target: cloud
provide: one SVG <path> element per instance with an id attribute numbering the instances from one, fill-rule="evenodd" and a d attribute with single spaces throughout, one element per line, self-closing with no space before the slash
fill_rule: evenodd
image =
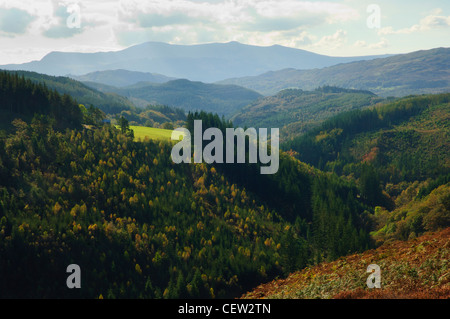
<path id="1" fill-rule="evenodd" d="M 12 37 L 16 35 L 24 34 L 26 31 L 29 25 L 36 17 L 27 12 L 27 11 L 16 8 L 0 8 L 0 29 L 4 34 L 4 35 Z"/>
<path id="2" fill-rule="evenodd" d="M 430 15 L 421 20 L 420 25 L 422 28 L 427 29 L 443 27 L 449 27 L 450 25 L 450 16 L 444 16 Z"/>
<path id="3" fill-rule="evenodd" d="M 71 1 L 66 1 L 62 2 L 57 0 L 52 0 L 53 8 L 53 15 L 51 18 L 52 21 L 48 27 L 47 26 L 43 32 L 43 36 L 50 38 L 69 38 L 74 36 L 83 32 L 86 24 L 86 22 L 81 20 L 81 8 L 79 3 Z"/>
<path id="4" fill-rule="evenodd" d="M 322 37 L 320 40 L 312 45 L 313 47 L 326 48 L 330 49 L 335 48 L 339 48 L 343 46 L 346 43 L 347 39 L 347 33 L 345 30 L 339 29 L 334 34 Z"/>
<path id="5" fill-rule="evenodd" d="M 358 12 L 349 6 L 323 1 L 316 2 L 287 0 L 278 1 L 272 0 L 257 0 L 243 1 L 239 0 L 221 1 L 212 3 L 183 0 L 172 0 L 170 1 L 153 1 L 149 2 L 121 1 L 120 18 L 124 21 L 135 22 L 142 27 L 148 27 L 179 24 L 204 23 L 212 23 L 217 25 L 234 24 L 246 26 L 254 25 L 261 26 L 266 23 L 276 28 L 284 25 L 286 29 L 306 25 L 317 25 L 325 23 L 334 23 L 359 18 Z"/>
<path id="6" fill-rule="evenodd" d="M 379 42 L 370 44 L 363 40 L 359 40 L 354 43 L 354 47 L 363 48 L 376 49 L 380 49 L 384 48 L 389 47 L 389 43 L 386 38 L 381 38 L 381 40 Z"/>
<path id="7" fill-rule="evenodd" d="M 394 30 L 394 28 L 390 26 L 382 28 L 378 31 L 379 36 L 380 35 L 405 34 L 411 34 L 417 32 L 421 32 L 441 28 L 446 28 L 450 27 L 450 16 L 445 16 L 439 15 L 442 10 L 438 9 L 432 14 L 422 18 L 418 24 L 415 24 L 410 27 Z"/>
<path id="8" fill-rule="evenodd" d="M 251 43 L 258 39 L 264 34 L 276 43 L 310 43 L 312 38 L 303 33 L 309 29 L 319 26 L 327 26 L 359 18 L 359 13 L 354 9 L 344 4 L 322 1 L 317 2 L 286 0 L 277 1 L 273 0 L 235 0 L 208 2 L 201 2 L 182 0 L 139 2 L 134 0 L 122 0 L 118 10 L 118 23 L 121 27 L 115 27 L 119 43 L 129 45 L 135 39 L 141 39 L 153 40 L 163 34 L 172 38 L 164 38 L 166 42 L 183 42 L 187 43 L 187 39 L 216 39 L 221 42 L 236 40 Z M 288 33 L 295 33 L 295 39 L 288 39 Z"/>

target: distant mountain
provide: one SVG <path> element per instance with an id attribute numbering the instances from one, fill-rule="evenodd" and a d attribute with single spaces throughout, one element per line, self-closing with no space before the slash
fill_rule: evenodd
<path id="1" fill-rule="evenodd" d="M 287 89 L 280 92 L 273 96 L 261 98 L 244 107 L 235 114 L 231 119 L 236 126 L 245 127 L 279 127 L 281 132 L 280 137 L 284 140 L 305 132 L 313 127 L 317 126 L 322 121 L 344 111 L 359 109 L 376 104 L 385 100 L 368 91 L 345 89 L 334 87 L 322 87 L 312 91 L 305 91 L 298 89 Z"/>
<path id="2" fill-rule="evenodd" d="M 305 90 L 311 90 L 320 86 L 329 85 L 355 89 L 369 90 L 380 96 L 403 96 L 414 94 L 450 92 L 450 48 L 439 48 L 430 50 L 425 50 L 383 58 L 341 64 L 320 69 L 306 70 L 288 69 L 267 73 L 257 76 L 229 79 L 218 83 L 240 85 L 257 91 L 265 95 L 272 95 L 285 88 L 299 88 Z"/>
<path id="3" fill-rule="evenodd" d="M 34 72 L 20 71 L 9 71 L 9 73 L 15 73 L 36 83 L 44 83 L 48 88 L 56 91 L 61 94 L 67 94 L 75 98 L 78 103 L 86 105 L 92 104 L 107 113 L 118 113 L 124 110 L 136 108 L 135 106 L 131 101 L 126 98 L 113 93 L 107 93 L 101 92 L 80 82 L 67 77 L 62 77 L 50 76 Z"/>
<path id="4" fill-rule="evenodd" d="M 80 75 L 97 71 L 124 69 L 133 71 L 157 73 L 176 78 L 185 78 L 196 81 L 213 82 L 230 78 L 257 75 L 268 71 L 289 68 L 304 69 L 321 68 L 341 63 L 372 59 L 380 56 L 346 57 L 333 57 L 321 55 L 303 50 L 276 45 L 268 47 L 264 47 L 247 45 L 236 42 L 193 45 L 174 45 L 157 42 L 148 42 L 119 51 L 111 52 L 83 53 L 51 52 L 40 60 L 22 64 L 15 64 L 0 66 L 0 68 L 11 70 L 27 70 L 52 75 Z"/>
<path id="5" fill-rule="evenodd" d="M 93 72 L 83 75 L 75 76 L 77 75 L 69 75 L 69 77 L 82 82 L 94 82 L 107 85 L 118 87 L 122 87 L 132 85 L 142 81 L 157 83 L 165 83 L 176 78 L 167 77 L 163 75 L 159 74 L 144 72 L 130 71 L 121 69 L 117 70 L 99 71 Z"/>
<path id="6" fill-rule="evenodd" d="M 186 111 L 193 111 L 202 110 L 219 114 L 219 115 L 230 116 L 236 112 L 241 108 L 263 96 L 256 92 L 236 85 L 230 85 L 208 84 L 200 82 L 195 82 L 184 79 L 180 79 L 162 83 L 141 82 L 132 86 L 117 88 L 110 86 L 100 85 L 90 82 L 86 82 L 86 84 L 104 92 L 110 92 L 118 94 L 127 98 L 132 101 L 137 105 L 142 107 L 151 104 L 161 104 L 183 109 Z"/>

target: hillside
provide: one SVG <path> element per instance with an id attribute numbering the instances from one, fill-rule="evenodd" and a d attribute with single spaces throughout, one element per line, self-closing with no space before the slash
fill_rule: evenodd
<path id="1" fill-rule="evenodd" d="M 352 90 L 333 87 L 322 87 L 311 91 L 307 91 L 292 89 L 287 89 L 280 92 L 273 96 L 261 98 L 243 108 L 231 117 L 234 124 L 241 127 L 261 127 L 266 128 L 275 127 L 280 128 L 280 139 L 285 140 L 301 134 L 316 126 L 321 122 L 339 113 L 351 110 L 360 109 L 382 102 L 384 99 L 379 97 L 368 91 Z"/>
<path id="2" fill-rule="evenodd" d="M 370 206 L 375 207 L 372 222 L 372 236 L 378 243 L 396 239 L 404 240 L 418 236 L 427 231 L 433 231 L 440 227 L 450 227 L 450 213 L 449 198 L 450 190 L 447 186 L 450 180 L 450 129 L 449 125 L 450 111 L 450 94 L 440 94 L 404 98 L 387 104 L 367 109 L 343 113 L 326 121 L 318 127 L 301 136 L 283 144 L 283 149 L 291 149 L 291 154 L 302 161 L 326 171 L 331 172 L 358 184 L 361 198 Z"/>
<path id="3" fill-rule="evenodd" d="M 11 131 L 15 125 L 22 126 L 16 119 L 22 119 L 29 122 L 39 119 L 48 123 L 53 122 L 55 128 L 59 130 L 67 128 L 80 128 L 83 121 L 83 113 L 74 99 L 70 96 L 66 94 L 60 94 L 47 88 L 43 83 L 36 83 L 17 74 L 5 72 L 0 72 L 0 110 L 1 114 L 0 125 L 0 130 Z"/>
<path id="4" fill-rule="evenodd" d="M 137 108 L 129 110 L 125 109 L 119 113 L 106 115 L 108 119 L 114 122 L 119 117 L 123 117 L 129 121 L 130 125 L 134 125 L 158 128 L 167 128 L 173 126 L 179 127 L 184 125 L 186 118 L 184 110 L 178 108 L 174 108 L 164 105 L 147 105 L 142 108 Z"/>
<path id="5" fill-rule="evenodd" d="M 152 105 L 145 101 L 137 101 L 136 105 L 141 107 L 136 107 L 132 100 L 120 95 L 116 93 L 110 93 L 111 90 L 116 88 L 107 85 L 96 83 L 90 86 L 67 77 L 58 77 L 50 76 L 33 72 L 19 71 L 2 71 L 8 74 L 16 74 L 37 84 L 43 85 L 50 90 L 54 90 L 62 95 L 70 95 L 77 103 L 82 104 L 88 109 L 91 105 L 99 109 L 105 113 L 105 117 L 110 120 L 114 120 L 118 116 L 124 116 L 132 125 L 140 125 L 154 127 L 159 127 L 168 122 L 181 125 L 186 118 L 184 110 L 171 107 L 164 105 Z M 8 126 L 10 121 L 6 121 Z"/>
<path id="6" fill-rule="evenodd" d="M 278 172 L 272 175 L 260 175 L 261 164 L 174 164 L 171 158 L 172 143 L 155 140 L 136 141 L 131 135 L 123 134 L 112 125 L 103 123 L 101 115 L 95 107 L 81 107 L 68 95 L 61 95 L 17 74 L 0 73 L 2 118 L 0 124 L 10 128 L 0 132 L 0 271 L 9 275 L 0 282 L 0 298 L 235 298 L 264 282 L 284 277 L 306 267 L 305 272 L 330 262 L 345 269 L 341 257 L 373 249 L 379 244 L 396 245 L 398 239 L 414 239 L 426 233 L 450 226 L 448 163 L 450 94 L 430 95 L 404 98 L 382 105 L 341 113 L 292 141 L 292 151 L 280 153 Z M 447 246 L 435 252 L 424 243 L 414 247 L 421 254 L 418 259 L 405 263 L 382 259 L 391 256 L 404 256 L 400 245 L 397 253 L 383 251 L 377 261 L 384 270 L 386 282 L 394 292 L 397 275 L 402 273 L 408 285 L 410 276 L 422 295 L 428 285 L 446 284 Z M 234 125 L 216 114 L 194 111 L 186 117 L 186 127 L 191 130 L 195 119 L 203 120 L 203 132 L 210 127 L 225 129 Z M 83 290 L 69 290 L 65 284 L 68 275 L 63 271 L 69 264 L 79 264 L 82 270 Z M 297 296 L 331 296 L 322 281 L 314 282 Z M 146 109 L 149 113 L 178 117 L 180 112 L 171 108 L 154 106 Z M 364 286 L 343 274 L 343 281 L 329 281 L 353 290 Z M 343 297 L 359 296 L 361 291 L 343 293 Z M 447 293 L 436 290 L 433 297 Z M 305 163 L 292 157 L 305 157 Z M 335 278 L 316 276 L 317 280 Z"/>
<path id="7" fill-rule="evenodd" d="M 450 273 L 448 267 L 448 261 L 450 257 L 450 227 L 440 231 L 426 234 L 420 237 L 406 241 L 396 241 L 362 253 L 346 256 L 332 262 L 324 263 L 293 273 L 285 279 L 280 279 L 259 286 L 243 295 L 242 299 L 259 299 L 263 298 L 276 299 L 312 299 L 316 298 L 361 299 L 450 299 Z M 366 270 L 370 264 L 377 264 L 381 270 L 381 289 L 369 289 L 365 283 L 369 275 Z"/>
<path id="8" fill-rule="evenodd" d="M 345 63 L 328 67 L 309 70 L 305 69 L 301 70 L 292 68 L 283 70 L 265 73 L 257 76 L 230 79 L 218 82 L 222 84 L 234 84 L 246 87 L 266 95 L 272 95 L 283 89 L 290 88 L 299 88 L 305 90 L 312 90 L 318 87 L 327 85 L 360 90 L 368 90 L 380 96 L 406 96 L 412 94 L 435 93 L 450 92 L 450 48 L 437 48 L 370 60 Z"/>
<path id="9" fill-rule="evenodd" d="M 184 78 L 195 81 L 212 82 L 234 77 L 238 77 L 261 74 L 268 71 L 289 68 L 305 69 L 325 67 L 345 62 L 372 59 L 378 56 L 346 57 L 333 57 L 321 55 L 303 50 L 276 45 L 268 47 L 247 45 L 236 42 L 222 43 L 213 43 L 194 45 L 175 45 L 157 42 L 147 42 L 142 44 L 133 46 L 120 51 L 87 53 L 61 52 L 52 52 L 48 54 L 39 61 L 34 61 L 22 64 L 0 66 L 0 68 L 11 70 L 27 70 L 52 75 L 82 75 L 90 72 L 123 69 L 132 71 L 156 73 L 175 78 Z"/>
<path id="10" fill-rule="evenodd" d="M 103 93 L 80 82 L 67 77 L 57 76 L 50 76 L 33 72 L 21 71 L 4 71 L 12 74 L 16 74 L 21 77 L 32 80 L 35 83 L 45 83 L 46 87 L 56 91 L 61 94 L 66 94 L 76 99 L 78 103 L 88 106 L 92 104 L 107 113 L 117 113 L 123 110 L 135 108 L 134 104 L 122 96 L 112 93 Z"/>
<path id="11" fill-rule="evenodd" d="M 440 94 L 404 98 L 387 104 L 363 110 L 350 111 L 329 119 L 309 132 L 284 144 L 283 149 L 297 151 L 296 157 L 300 160 L 322 169 L 355 178 L 361 177 L 363 167 L 373 166 L 384 185 L 391 184 L 395 185 L 402 182 L 424 181 L 428 178 L 436 178 L 443 174 L 448 174 L 450 168 L 449 157 L 450 134 L 448 121 L 450 112 L 450 94 Z M 395 193 L 395 187 L 391 187 L 391 192 Z"/>
<path id="12" fill-rule="evenodd" d="M 146 72 L 131 71 L 125 70 L 108 70 L 106 71 L 99 71 L 77 76 L 75 75 L 69 75 L 69 77 L 81 82 L 93 82 L 117 87 L 121 87 L 133 85 L 139 82 L 143 82 L 164 83 L 175 79 L 163 75 Z"/>
<path id="13" fill-rule="evenodd" d="M 261 97 L 259 93 L 245 88 L 233 85 L 221 85 L 183 80 L 175 80 L 164 83 L 160 83 L 140 82 L 132 86 L 117 88 L 89 83 L 86 85 L 92 85 L 102 91 L 115 93 L 134 101 L 137 104 L 158 104 L 167 105 L 185 110 L 185 112 L 201 110 L 216 113 L 220 115 L 229 116 L 237 111 L 244 106 Z"/>
<path id="14" fill-rule="evenodd" d="M 67 96 L 62 98 L 51 92 L 50 111 L 20 120 L 24 106 L 35 110 L 47 107 L 48 100 L 31 98 L 38 92 L 50 93 L 41 86 L 17 76 L 4 75 L 1 80 L 2 100 L 16 102 L 3 105 L 16 115 L 12 130 L 0 134 L 0 274 L 9 274 L 0 281 L 0 298 L 234 298 L 262 282 L 325 259 L 333 259 L 350 252 L 359 252 L 374 246 L 369 234 L 369 208 L 357 196 L 358 190 L 354 184 L 311 168 L 282 153 L 277 175 L 260 175 L 259 164 L 220 165 L 192 164 L 174 164 L 171 158 L 172 143 L 161 141 L 137 141 L 97 118 L 95 108 L 82 109 Z M 71 264 L 78 264 L 82 270 L 82 289 L 67 289 L 65 268 Z M 202 119 L 206 126 L 225 128 L 229 124 L 216 115 L 204 113 L 189 115 L 187 127 L 191 127 L 195 118 Z M 69 111 L 74 111 L 82 125 L 75 127 L 69 126 Z M 1 122 L 9 120 L 2 116 Z"/>

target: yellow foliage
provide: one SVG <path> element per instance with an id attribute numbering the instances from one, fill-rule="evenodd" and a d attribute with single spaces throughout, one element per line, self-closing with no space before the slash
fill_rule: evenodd
<path id="1" fill-rule="evenodd" d="M 139 264 L 136 264 L 135 269 L 137 273 L 138 271 L 138 274 L 142 275 L 142 270 Z"/>
<path id="2" fill-rule="evenodd" d="M 61 211 L 62 207 L 58 202 L 56 202 L 53 208 L 53 212 L 55 215 L 59 213 Z"/>

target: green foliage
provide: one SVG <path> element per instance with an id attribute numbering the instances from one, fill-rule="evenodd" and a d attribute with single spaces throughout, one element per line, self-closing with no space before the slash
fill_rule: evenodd
<path id="1" fill-rule="evenodd" d="M 139 126 L 143 126 L 159 128 L 164 128 L 168 125 L 178 127 L 183 125 L 186 119 L 186 116 L 183 110 L 179 108 L 173 108 L 168 106 L 162 105 L 148 105 L 144 108 L 139 108 L 127 110 L 124 110 L 119 113 L 108 116 L 112 119 L 117 116 L 126 118 L 129 121 L 130 125 Z"/>
<path id="2" fill-rule="evenodd" d="M 56 128 L 63 129 L 67 127 L 72 128 L 79 128 L 83 120 L 83 114 L 76 101 L 66 94 L 62 95 L 47 88 L 46 84 L 36 84 L 31 81 L 19 76 L 18 74 L 12 74 L 5 72 L 0 72 L 0 108 L 5 114 L 6 119 L 3 117 L 2 124 L 9 118 L 20 117 L 30 120 L 36 114 L 42 114 L 54 119 Z"/>
<path id="3" fill-rule="evenodd" d="M 306 132 L 315 127 L 325 120 L 339 113 L 351 110 L 360 109 L 383 102 L 383 98 L 378 97 L 372 93 L 367 91 L 343 89 L 335 87 L 325 86 L 311 91 L 306 91 L 295 89 L 286 89 L 273 96 L 262 98 L 244 107 L 231 118 L 234 124 L 238 126 L 259 127 L 276 127 L 280 128 L 280 137 L 283 142 Z"/>
<path id="4" fill-rule="evenodd" d="M 420 236 L 428 231 L 438 231 L 450 226 L 450 183 L 435 188 L 426 196 L 419 198 L 415 198 L 406 204 L 389 212 L 380 208 L 373 218 L 375 223 L 379 225 L 373 233 L 373 237 L 380 242 L 396 240 L 406 240 Z"/>
<path id="5" fill-rule="evenodd" d="M 366 201 L 367 201 L 369 205 L 374 206 L 382 204 L 382 195 L 381 182 L 374 168 L 371 165 L 365 164 L 361 166 L 361 176 L 359 180 L 360 186 L 361 194 Z"/>
<path id="6" fill-rule="evenodd" d="M 281 154 L 279 161 L 279 169 L 277 173 L 272 175 L 260 175 L 259 164 L 215 164 L 214 167 L 225 175 L 227 179 L 239 185 L 258 197 L 268 208 L 278 213 L 273 215 L 274 220 L 280 218 L 296 224 L 297 228 L 304 238 L 310 241 L 312 250 L 331 259 L 351 251 L 357 251 L 372 245 L 367 231 L 369 226 L 363 213 L 366 207 L 357 197 L 357 189 L 355 185 L 345 182 L 334 175 L 327 175 L 317 171 L 313 173 L 298 162 L 285 154 Z M 187 127 L 193 136 L 193 119 L 202 119 L 203 131 L 210 127 L 217 127 L 223 131 L 228 127 L 232 126 L 231 122 L 219 119 L 219 117 L 203 112 L 188 115 Z M 313 229 L 325 229 L 323 223 L 334 223 L 334 227 L 342 229 L 344 223 L 348 223 L 346 230 L 350 232 L 347 238 L 342 242 L 340 247 L 331 247 L 330 244 L 343 238 L 343 232 L 332 232 L 328 229 L 318 233 Z M 317 237 L 325 237 L 327 242 L 318 244 Z M 306 236 L 309 231 L 314 231 L 311 237 Z M 305 223 L 312 223 L 312 228 L 308 228 Z M 319 215 L 321 219 L 314 219 Z M 317 207 L 315 202 L 320 203 Z"/>
<path id="7" fill-rule="evenodd" d="M 261 176 L 258 164 L 221 165 L 191 164 L 174 164 L 170 157 L 172 143 L 161 141 L 134 141 L 127 117 L 118 117 L 120 130 L 111 125 L 101 125 L 104 114 L 93 106 L 80 105 L 67 95 L 62 96 L 44 86 L 8 73 L 0 73 L 2 109 L 14 118 L 7 133 L 0 133 L 0 274 L 8 274 L 0 282 L 0 297 L 41 298 L 96 298 L 101 295 L 110 298 L 211 298 L 234 297 L 262 282 L 325 259 L 331 259 L 372 246 L 368 233 L 370 226 L 365 214 L 366 206 L 357 196 L 356 186 L 331 174 L 324 174 L 282 153 L 278 174 Z M 186 126 L 192 130 L 193 119 L 203 119 L 204 128 L 217 127 L 223 130 L 233 125 L 223 117 L 203 112 L 188 113 Z M 73 263 L 81 265 L 83 290 L 71 290 L 66 287 L 66 267 Z M 155 107 L 148 111 L 172 112 L 171 108 Z"/>
<path id="8" fill-rule="evenodd" d="M 448 123 L 444 120 L 448 115 L 450 98 L 450 94 L 441 94 L 416 97 L 410 97 L 382 106 L 371 109 L 353 111 L 340 114 L 326 121 L 317 128 L 282 145 L 283 149 L 292 149 L 298 153 L 297 157 L 302 161 L 322 169 L 334 171 L 339 174 L 351 175 L 360 179 L 365 163 L 370 163 L 375 169 L 382 183 L 419 180 L 434 179 L 449 172 L 448 156 L 450 143 L 448 132 Z"/>
<path id="9" fill-rule="evenodd" d="M 41 83 L 40 85 L 44 84 L 49 89 L 57 91 L 59 94 L 63 95 L 67 94 L 76 99 L 78 103 L 85 105 L 94 105 L 105 113 L 117 113 L 123 110 L 131 110 L 135 108 L 134 104 L 124 97 L 114 94 L 101 92 L 91 88 L 82 83 L 66 77 L 58 77 L 50 76 L 33 72 L 23 71 L 3 71 L 12 74 L 16 74 L 20 77 L 23 77 L 37 84 Z"/>
<path id="10" fill-rule="evenodd" d="M 193 298 L 234 297 L 260 283 L 314 262 L 317 255 L 332 259 L 342 253 L 364 249 L 371 242 L 363 241 L 365 229 L 360 214 L 363 208 L 344 181 L 323 175 L 321 187 L 310 188 L 308 172 L 294 159 L 284 157 L 279 175 L 252 181 L 257 174 L 249 173 L 247 182 L 240 172 L 229 168 L 200 164 L 173 164 L 170 158 L 171 143 L 147 141 L 138 142 L 109 125 L 80 130 L 54 131 L 42 117 L 29 124 L 16 120 L 16 132 L 0 140 L 1 165 L 0 208 L 0 273 L 8 275 L 0 283 L 1 297 L 53 298 L 79 297 L 95 298 L 100 295 L 111 298 L 166 298 L 189 297 Z M 326 227 L 315 223 L 312 214 L 322 220 L 336 220 L 336 226 L 349 230 L 348 237 L 335 248 L 317 240 L 314 229 Z M 65 285 L 67 264 L 81 265 L 83 290 L 68 290 Z M 319 233 L 328 244 L 337 241 L 342 232 Z M 324 210 L 311 208 L 310 201 L 318 197 L 329 206 Z M 343 207 L 353 221 L 345 221 L 346 215 L 338 217 Z"/>
<path id="11" fill-rule="evenodd" d="M 84 105 L 80 104 L 80 108 L 82 112 L 83 116 L 83 123 L 87 125 L 102 125 L 103 121 L 105 118 L 105 113 L 91 104 L 87 109 Z"/>

